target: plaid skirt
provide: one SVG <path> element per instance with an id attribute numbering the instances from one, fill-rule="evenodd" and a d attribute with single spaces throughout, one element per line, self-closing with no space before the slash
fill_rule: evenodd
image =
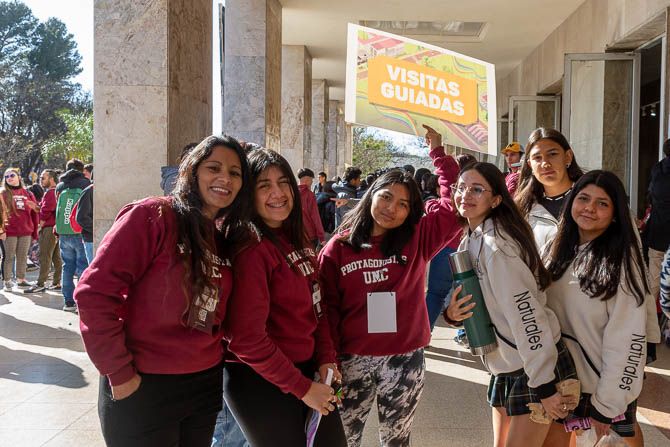
<path id="1" fill-rule="evenodd" d="M 488 402 L 491 407 L 505 407 L 508 416 L 517 416 L 531 413 L 530 409 L 526 405 L 530 403 L 540 403 L 540 400 L 528 385 L 528 377 L 522 368 L 520 370 L 510 373 L 491 376 L 487 394 L 488 398 Z M 554 371 L 557 382 L 572 378 L 577 379 L 577 374 L 573 360 L 566 346 L 561 339 L 556 345 L 558 353 L 557 362 Z"/>
<path id="2" fill-rule="evenodd" d="M 628 406 L 624 413 L 625 419 L 611 424 L 611 429 L 622 437 L 635 437 L 635 431 L 636 419 L 637 399 L 630 404 Z M 578 405 L 568 418 L 575 417 L 588 417 L 590 413 L 591 404 L 590 400 L 591 394 L 586 393 L 582 393 Z"/>

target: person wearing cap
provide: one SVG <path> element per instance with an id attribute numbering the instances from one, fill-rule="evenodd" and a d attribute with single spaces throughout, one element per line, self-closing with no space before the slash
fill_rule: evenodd
<path id="1" fill-rule="evenodd" d="M 311 189 L 314 178 L 314 172 L 308 168 L 303 168 L 298 171 L 299 188 L 301 199 L 303 219 L 306 233 L 309 241 L 313 248 L 317 248 L 319 244 L 325 241 L 324 232 L 319 213 L 315 195 Z"/>
<path id="2" fill-rule="evenodd" d="M 519 142 L 511 142 L 501 151 L 505 158 L 509 171 L 506 176 L 505 182 L 508 190 L 511 196 L 514 197 L 516 191 L 518 186 L 521 163 L 521 158 L 524 152 Z"/>

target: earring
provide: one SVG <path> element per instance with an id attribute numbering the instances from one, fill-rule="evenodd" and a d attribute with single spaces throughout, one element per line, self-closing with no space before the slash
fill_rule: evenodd
<path id="1" fill-rule="evenodd" d="M 571 163 L 567 163 L 569 164 L 566 164 L 566 168 L 569 168 L 571 165 Z"/>

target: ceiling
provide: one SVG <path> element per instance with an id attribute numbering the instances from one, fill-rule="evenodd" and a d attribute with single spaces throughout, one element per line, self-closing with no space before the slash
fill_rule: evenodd
<path id="1" fill-rule="evenodd" d="M 330 98 L 340 100 L 344 98 L 347 23 L 357 23 L 361 20 L 410 20 L 439 22 L 456 21 L 487 22 L 486 33 L 481 42 L 446 42 L 437 45 L 495 64 L 497 78 L 506 76 L 579 6 L 585 0 L 357 0 L 279 0 L 283 7 L 282 21 L 283 45 L 305 45 L 313 58 L 313 79 L 328 79 L 330 86 Z"/>

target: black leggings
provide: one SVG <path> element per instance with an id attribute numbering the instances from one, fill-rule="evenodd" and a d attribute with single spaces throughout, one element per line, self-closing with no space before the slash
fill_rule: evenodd
<path id="1" fill-rule="evenodd" d="M 305 424 L 309 409 L 303 402 L 291 394 L 284 393 L 277 387 L 263 378 L 250 367 L 245 364 L 231 362 L 226 364 L 224 375 L 224 395 L 227 403 L 251 447 L 301 447 L 306 445 Z M 321 419 L 314 444 L 317 447 L 346 447 L 347 443 L 339 414 L 337 409 Z M 302 364 L 297 366 L 306 377 L 313 377 L 315 367 Z"/>
<path id="2" fill-rule="evenodd" d="M 103 376 L 100 381 L 98 409 L 104 438 L 108 447 L 210 447 L 217 416 L 222 407 L 222 364 L 204 371 L 195 373 L 171 375 L 140 373 L 142 381 L 138 390 L 127 398 L 116 401 L 112 399 L 110 386 L 107 377 Z"/>

